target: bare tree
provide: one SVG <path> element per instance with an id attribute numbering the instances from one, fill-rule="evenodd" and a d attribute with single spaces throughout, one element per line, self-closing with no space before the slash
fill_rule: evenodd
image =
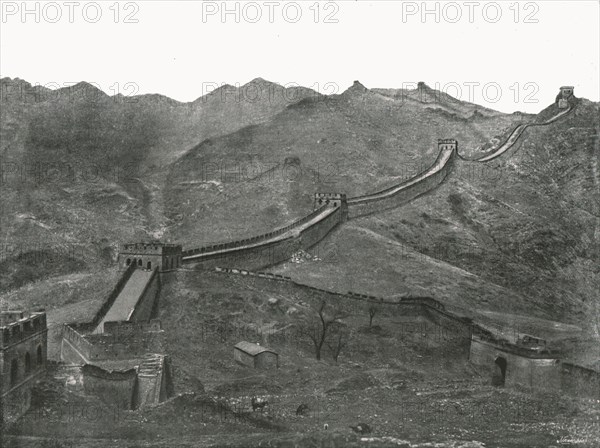
<path id="1" fill-rule="evenodd" d="M 331 351 L 332 357 L 337 365 L 339 356 L 342 350 L 348 345 L 349 339 L 349 332 L 343 324 L 339 323 L 332 327 L 331 337 L 327 339 L 327 345 Z"/>
<path id="2" fill-rule="evenodd" d="M 369 327 L 370 329 L 372 327 L 372 323 L 374 316 L 378 313 L 379 309 L 377 305 L 373 303 L 370 303 L 368 307 L 369 321 Z"/>
<path id="3" fill-rule="evenodd" d="M 343 315 L 340 309 L 336 307 L 328 307 L 325 301 L 321 301 L 319 308 L 308 314 L 300 325 L 299 330 L 300 334 L 306 335 L 312 341 L 314 346 L 315 354 L 317 360 L 321 360 L 321 351 L 331 330 L 338 324 Z"/>

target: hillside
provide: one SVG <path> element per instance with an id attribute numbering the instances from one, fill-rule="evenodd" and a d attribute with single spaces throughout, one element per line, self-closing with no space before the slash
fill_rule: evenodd
<path id="1" fill-rule="evenodd" d="M 519 117 L 497 113 L 488 117 L 479 116 L 471 121 L 457 112 L 461 103 L 455 103 L 454 112 L 424 107 L 422 103 L 398 100 L 370 91 L 358 82 L 341 95 L 306 99 L 290 106 L 267 122 L 245 128 L 223 137 L 206 140 L 190 150 L 172 166 L 165 190 L 168 215 L 176 224 L 166 232 L 168 238 L 190 244 L 219 241 L 262 232 L 290 221 L 312 210 L 312 197 L 315 192 L 343 192 L 350 196 L 368 193 L 412 177 L 432 163 L 437 155 L 437 139 L 443 137 L 456 138 L 470 147 L 487 139 L 520 121 Z"/>
<path id="2" fill-rule="evenodd" d="M 190 103 L 180 103 L 159 95 L 109 96 L 92 85 L 83 82 L 67 88 L 52 90 L 18 79 L 2 78 L 0 82 L 0 162 L 1 166 L 0 229 L 2 244 L 0 259 L 0 289 L 12 288 L 41 276 L 91 270 L 114 261 L 118 242 L 160 237 L 165 224 L 162 194 L 170 163 L 199 141 L 229 133 L 241 128 L 267 120 L 290 104 L 303 98 L 319 96 L 316 92 L 300 87 L 286 88 L 259 78 L 241 87 L 224 86 Z M 47 270 L 39 270 L 36 265 L 49 265 Z"/>
<path id="3" fill-rule="evenodd" d="M 114 263 L 118 242 L 159 237 L 188 247 L 260 234 L 312 211 L 312 194 L 317 191 L 342 192 L 351 196 L 379 190 L 415 175 L 436 158 L 438 137 L 458 138 L 460 154 L 474 155 L 492 138 L 501 136 L 523 121 L 536 121 L 556 113 L 553 105 L 536 116 L 502 114 L 456 100 L 421 83 L 416 91 L 370 90 L 358 82 L 340 95 L 324 97 L 302 88 L 286 89 L 258 78 L 237 90 L 227 85 L 187 105 L 154 94 L 134 97 L 132 102 L 106 95 L 84 82 L 65 92 L 51 92 L 19 80 L 1 80 L 5 84 L 15 83 L 26 93 L 19 97 L 3 95 L 2 127 L 3 160 L 19 160 L 25 168 L 24 179 L 8 165 L 0 205 L 4 247 L 0 275 L 3 289 L 17 288 L 42 277 L 98 270 Z M 390 296 L 409 291 L 428 294 L 471 312 L 498 312 L 505 307 L 552 321 L 579 322 L 591 306 L 597 278 L 598 229 L 597 174 L 597 105 L 583 99 L 574 114 L 547 127 L 527 130 L 514 149 L 489 165 L 460 162 L 442 188 L 401 208 L 351 222 L 323 242 L 322 263 L 287 264 L 277 269 L 309 283 Z M 107 171 L 78 177 L 77 164 L 103 163 Z M 112 176 L 125 165 L 127 171 L 124 177 Z M 247 92 L 262 92 L 260 102 Z M 367 264 L 377 275 L 360 271 Z M 67 160 L 74 170 L 65 170 L 61 162 Z M 36 164 L 52 168 L 37 173 Z"/>
<path id="4" fill-rule="evenodd" d="M 326 279 L 340 287 L 350 285 L 360 292 L 378 292 L 389 295 L 405 292 L 428 292 L 443 301 L 471 310 L 501 311 L 578 324 L 586 330 L 599 331 L 593 318 L 599 314 L 596 292 L 599 288 L 598 256 L 600 244 L 600 217 L 598 164 L 598 105 L 583 99 L 573 114 L 547 127 L 529 129 L 509 152 L 487 165 L 460 162 L 442 187 L 404 207 L 354 221 L 340 230 L 319 254 L 324 261 L 285 265 L 276 271 L 314 284 Z M 515 325 L 516 317 L 507 316 L 498 319 L 508 325 Z M 555 106 L 551 106 L 539 115 L 551 115 Z M 370 272 L 363 272 L 360 266 L 370 266 Z M 473 287 L 481 281 L 485 287 Z"/>
<path id="5" fill-rule="evenodd" d="M 407 323 L 416 320 L 399 309 L 377 309 L 372 325 L 364 303 L 306 288 L 302 284 L 345 293 L 349 291 L 395 299 L 411 296 L 434 297 L 447 308 L 504 335 L 525 333 L 543 337 L 585 366 L 597 361 L 600 306 L 598 259 L 599 250 L 598 104 L 579 98 L 574 112 L 546 127 L 530 128 L 505 155 L 487 164 L 458 160 L 443 185 L 404 206 L 344 223 L 305 256 L 299 255 L 269 271 L 293 277 L 299 284 L 183 268 L 163 276 L 158 313 L 166 336 L 166 351 L 173 361 L 176 397 L 143 411 L 127 411 L 116 421 L 50 422 L 31 412 L 9 431 L 10 437 L 21 433 L 33 437 L 75 437 L 81 446 L 105 446 L 109 438 L 115 447 L 134 436 L 148 446 L 194 445 L 243 447 L 249 439 L 275 446 L 327 442 L 332 446 L 359 446 L 358 437 L 348 427 L 363 421 L 374 427 L 372 446 L 491 446 L 501 438 L 505 446 L 549 446 L 559 440 L 597 441 L 597 409 L 583 400 L 565 400 L 557 393 L 532 393 L 489 386 L 489 374 L 470 365 L 463 335 L 431 326 L 407 331 Z M 115 260 L 118 242 L 161 238 L 188 247 L 263 233 L 311 211 L 314 192 L 341 192 L 352 196 L 376 191 L 411 177 L 433 162 L 438 153 L 437 138 L 457 138 L 460 153 L 471 157 L 524 121 L 542 121 L 558 113 L 554 104 L 534 116 L 502 114 L 448 97 L 421 84 L 416 91 L 369 89 L 357 82 L 341 95 L 322 97 L 302 88 L 285 92 L 305 98 L 295 101 L 227 102 L 233 88 L 226 86 L 187 106 L 157 95 L 141 96 L 138 106 L 124 105 L 85 84 L 76 87 L 93 93 L 97 101 L 9 101 L 9 113 L 0 120 L 12 145 L 3 146 L 3 153 L 34 168 L 38 163 L 105 164 L 108 170 L 89 179 L 66 177 L 16 177 L 12 170 L 4 171 L 0 216 L 4 255 L 0 261 L 0 308 L 47 308 L 49 328 L 49 359 L 57 360 L 62 323 L 90 320 L 118 278 Z M 243 339 L 274 348 L 281 356 L 279 369 L 251 370 L 234 362 L 233 345 Z M 37 412 L 56 416 L 64 404 L 81 402 L 83 397 L 64 390 L 64 377 L 56 376 L 36 394 Z M 309 336 L 317 328 L 315 310 L 324 301 L 336 318 L 335 337 L 328 339 L 319 362 Z M 265 413 L 252 410 L 250 396 L 266 396 L 271 403 Z M 258 78 L 248 87 L 266 91 L 281 88 Z M 111 178 L 113 170 L 135 168 L 126 178 Z M 33 96 L 52 94 L 23 84 Z M 296 414 L 301 403 L 311 410 L 306 416 Z M 344 344 L 336 358 L 335 340 Z M 185 121 L 185 108 L 196 118 Z"/>

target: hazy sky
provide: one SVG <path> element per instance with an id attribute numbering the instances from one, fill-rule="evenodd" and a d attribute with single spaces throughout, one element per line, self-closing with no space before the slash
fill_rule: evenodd
<path id="1" fill-rule="evenodd" d="M 421 80 L 456 97 L 507 112 L 518 110 L 536 112 L 553 101 L 561 85 L 574 85 L 577 96 L 599 101 L 600 10 L 598 1 L 401 2 L 395 1 L 203 2 L 199 1 L 73 2 L 39 2 L 3 1 L 0 37 L 0 74 L 54 87 L 83 80 L 94 83 L 108 94 L 160 93 L 181 101 L 192 101 L 221 83 L 244 84 L 257 76 L 283 84 L 294 83 L 327 93 L 342 92 L 357 79 L 368 87 L 408 88 Z"/>

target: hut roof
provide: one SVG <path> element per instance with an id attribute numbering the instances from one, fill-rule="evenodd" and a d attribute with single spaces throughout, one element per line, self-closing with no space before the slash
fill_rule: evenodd
<path id="1" fill-rule="evenodd" d="M 268 348 L 261 346 L 257 344 L 245 341 L 241 341 L 234 346 L 235 348 L 240 350 L 252 356 L 255 356 L 261 353 L 265 352 L 269 352 L 277 355 L 276 352 Z"/>

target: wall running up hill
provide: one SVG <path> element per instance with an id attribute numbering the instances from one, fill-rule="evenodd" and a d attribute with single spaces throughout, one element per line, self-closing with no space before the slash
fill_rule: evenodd
<path id="1" fill-rule="evenodd" d="M 112 321 L 149 321 L 160 287 L 160 278 L 157 268 L 151 271 L 140 269 L 134 269 L 109 309 L 99 323 L 93 333 L 104 333 L 104 323 Z"/>
<path id="2" fill-rule="evenodd" d="M 350 219 L 370 214 L 397 207 L 403 205 L 419 196 L 432 190 L 442 183 L 451 170 L 456 151 L 455 147 L 450 146 L 442 148 L 434 164 L 426 171 L 400 184 L 376 193 L 348 199 L 348 215 Z"/>
<path id="3" fill-rule="evenodd" d="M 502 145 L 501 145 L 491 153 L 477 159 L 468 159 L 459 155 L 460 158 L 466 161 L 481 162 L 487 162 L 496 159 L 513 147 L 528 127 L 545 126 L 550 124 L 567 115 L 576 107 L 570 104 L 569 107 L 561 111 L 546 121 L 539 123 L 530 123 L 518 125 L 509 135 Z"/>
<path id="4" fill-rule="evenodd" d="M 317 209 L 305 217 L 285 227 L 263 235 L 252 238 L 219 245 L 184 251 L 183 256 L 183 262 L 187 264 L 194 264 L 203 268 L 211 269 L 217 266 L 223 266 L 231 268 L 243 268 L 256 269 L 273 265 L 288 259 L 296 252 L 301 249 L 308 249 L 320 241 L 345 218 L 347 205 L 343 202 L 334 205 L 328 204 Z"/>

